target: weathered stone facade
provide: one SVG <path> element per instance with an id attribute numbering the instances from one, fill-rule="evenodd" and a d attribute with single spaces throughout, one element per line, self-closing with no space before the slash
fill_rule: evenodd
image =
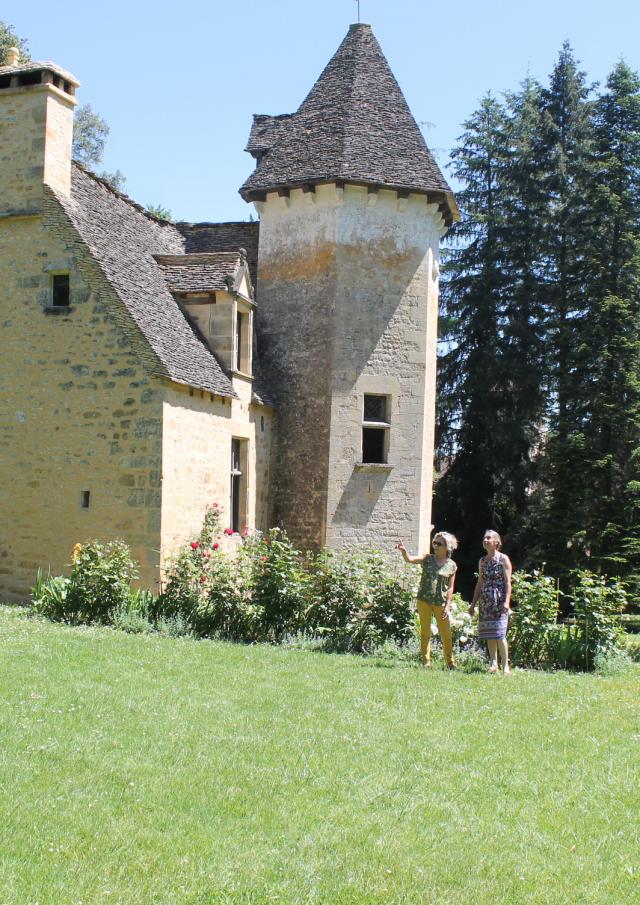
<path id="1" fill-rule="evenodd" d="M 260 289 L 258 331 L 268 382 L 280 412 L 274 514 L 303 546 L 339 546 L 358 543 L 387 547 L 400 536 L 423 546 L 430 528 L 433 434 L 435 411 L 434 380 L 437 313 L 438 248 L 444 223 L 436 205 L 430 205 L 423 194 L 401 198 L 391 190 L 372 191 L 360 186 L 319 185 L 314 192 L 293 189 L 284 199 L 273 192 L 258 204 L 261 220 L 258 273 Z M 388 397 L 389 427 L 387 463 L 362 463 L 363 402 L 365 393 Z"/>

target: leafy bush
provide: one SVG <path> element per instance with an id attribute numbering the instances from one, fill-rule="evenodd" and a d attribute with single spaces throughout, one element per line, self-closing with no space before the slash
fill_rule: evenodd
<path id="1" fill-rule="evenodd" d="M 292 634 L 304 628 L 308 574 L 302 563 L 302 555 L 293 545 L 283 530 L 274 528 L 264 535 L 258 533 L 245 539 L 239 555 L 239 567 L 245 579 L 252 603 L 251 622 L 254 629 L 259 628 L 261 639 L 279 641 L 285 634 Z"/>
<path id="2" fill-rule="evenodd" d="M 74 546 L 73 563 L 69 578 L 59 577 L 42 579 L 40 573 L 32 590 L 34 610 L 55 620 L 77 623 L 109 623 L 111 612 L 128 603 L 131 593 L 131 582 L 136 578 L 138 573 L 127 544 L 119 540 L 104 544 L 93 542 Z"/>
<path id="3" fill-rule="evenodd" d="M 576 575 L 577 581 L 572 596 L 572 602 L 576 628 L 575 637 L 584 664 L 582 668 L 589 670 L 594 668 L 596 656 L 600 654 L 606 655 L 620 647 L 622 633 L 620 617 L 627 604 L 626 593 L 619 581 L 611 581 L 587 571 L 578 571 Z"/>
<path id="4" fill-rule="evenodd" d="M 178 616 L 190 623 L 197 618 L 196 614 L 203 608 L 212 584 L 216 580 L 215 565 L 220 555 L 218 542 L 214 539 L 220 534 L 220 517 L 218 505 L 214 503 L 206 509 L 203 526 L 197 537 L 185 544 L 170 561 L 163 590 L 159 597 L 153 614 L 156 619 L 174 619 Z"/>
<path id="5" fill-rule="evenodd" d="M 154 631 L 152 616 L 155 604 L 154 594 L 145 589 L 138 589 L 131 592 L 130 597 L 109 613 L 111 625 L 116 629 L 133 634 L 140 634 Z"/>
<path id="6" fill-rule="evenodd" d="M 54 621 L 63 621 L 66 613 L 66 602 L 69 579 L 63 576 L 53 576 L 49 575 L 45 578 L 40 568 L 37 573 L 35 582 L 32 592 L 33 608 L 36 613 Z"/>
<path id="7" fill-rule="evenodd" d="M 406 578 L 399 578 L 390 571 L 387 561 L 380 554 L 373 551 L 345 551 L 338 553 L 324 551 L 310 560 L 309 601 L 306 620 L 309 631 L 323 636 L 326 648 L 338 651 L 371 652 L 389 640 L 405 645 L 414 634 L 413 591 Z"/>
<path id="8" fill-rule="evenodd" d="M 513 610 L 510 618 L 509 635 L 510 658 L 513 664 L 524 667 L 539 668 L 550 663 L 550 637 L 557 620 L 559 600 L 559 593 L 554 579 L 535 570 L 531 573 L 515 572 L 512 579 L 512 592 Z"/>

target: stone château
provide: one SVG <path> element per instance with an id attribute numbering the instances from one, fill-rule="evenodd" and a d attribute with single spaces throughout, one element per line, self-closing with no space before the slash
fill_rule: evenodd
<path id="1" fill-rule="evenodd" d="M 432 483 L 439 240 L 458 215 L 453 196 L 428 148 L 369 25 L 354 24 L 298 111 L 290 115 L 255 115 L 247 148 L 257 163 L 239 192 L 259 212 L 259 222 L 172 224 L 155 217 L 71 160 L 72 130 L 78 80 L 53 62 L 19 64 L 17 50 L 0 70 L 0 254 L 2 325 L 0 456 L 0 595 L 7 600 L 26 597 L 37 569 L 63 571 L 75 542 L 124 538 L 141 564 L 142 582 L 157 589 L 167 555 L 199 528 L 206 505 L 217 500 L 225 523 L 237 531 L 282 525 L 299 546 L 390 545 L 399 537 L 422 549 L 429 536 Z"/>

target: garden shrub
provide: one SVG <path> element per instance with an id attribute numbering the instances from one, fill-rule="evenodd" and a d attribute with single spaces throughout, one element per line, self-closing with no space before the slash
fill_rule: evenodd
<path id="1" fill-rule="evenodd" d="M 149 633 L 154 630 L 152 615 L 155 605 L 155 596 L 147 589 L 137 589 L 132 591 L 128 599 L 113 609 L 109 615 L 110 621 L 114 628 L 133 634 Z"/>
<path id="2" fill-rule="evenodd" d="M 514 572 L 512 579 L 512 597 L 513 609 L 510 617 L 509 634 L 510 659 L 514 665 L 529 668 L 539 668 L 549 664 L 551 659 L 550 648 L 550 639 L 557 621 L 559 601 L 559 593 L 554 579 L 536 570 L 531 573 Z"/>
<path id="3" fill-rule="evenodd" d="M 220 557 L 219 545 L 215 538 L 220 534 L 220 517 L 218 505 L 213 503 L 206 510 L 202 528 L 197 537 L 183 545 L 174 557 L 170 559 L 162 592 L 157 600 L 153 615 L 155 619 L 174 619 L 179 616 L 190 624 L 197 619 L 197 612 L 203 608 L 212 584 L 216 579 L 216 565 Z"/>
<path id="4" fill-rule="evenodd" d="M 589 670 L 594 668 L 596 655 L 607 655 L 620 647 L 622 634 L 620 617 L 627 603 L 625 590 L 619 581 L 611 580 L 587 571 L 577 571 L 576 576 L 577 580 L 572 595 L 572 605 L 575 622 L 575 638 L 582 663 L 578 668 Z"/>
<path id="5" fill-rule="evenodd" d="M 294 634 L 305 627 L 305 614 L 307 597 L 308 573 L 304 566 L 302 555 L 293 545 L 283 530 L 275 528 L 264 534 L 257 533 L 244 539 L 238 558 L 239 579 L 237 605 L 241 605 L 245 596 L 250 599 L 238 615 L 239 624 L 255 637 L 246 640 L 269 640 L 278 641 L 288 634 Z"/>
<path id="6" fill-rule="evenodd" d="M 124 542 L 117 540 L 103 545 L 95 541 L 83 545 L 77 544 L 74 548 L 72 569 L 69 578 L 59 577 L 42 580 L 40 575 L 32 590 L 34 610 L 55 620 L 86 624 L 111 622 L 110 614 L 129 601 L 131 593 L 131 583 L 138 575 L 137 565 L 132 560 L 130 550 Z"/>
<path id="7" fill-rule="evenodd" d="M 405 645 L 414 635 L 413 590 L 407 578 L 395 575 L 382 555 L 374 551 L 349 550 L 338 553 L 326 550 L 310 559 L 309 604 L 307 612 L 308 631 L 324 636 L 326 648 L 338 651 L 371 652 L 389 640 Z"/>

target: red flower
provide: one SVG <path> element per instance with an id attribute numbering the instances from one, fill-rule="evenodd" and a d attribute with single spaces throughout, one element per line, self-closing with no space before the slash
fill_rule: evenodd
<path id="1" fill-rule="evenodd" d="M 217 502 L 213 502 L 211 505 L 211 508 L 219 508 L 219 504 Z"/>
<path id="2" fill-rule="evenodd" d="M 219 549 L 219 543 L 215 542 L 217 543 L 214 543 L 212 548 L 214 551 Z"/>
<path id="3" fill-rule="evenodd" d="M 206 579 L 206 576 L 202 575 L 199 580 L 201 584 L 205 583 Z"/>
<path id="4" fill-rule="evenodd" d="M 199 547 L 199 543 L 196 541 L 192 541 L 191 543 L 191 547 L 193 550 L 197 550 Z"/>
<path id="5" fill-rule="evenodd" d="M 228 527 L 224 529 L 224 534 L 228 536 L 230 536 L 234 534 L 234 532 L 232 528 Z"/>
<path id="6" fill-rule="evenodd" d="M 260 561 L 264 562 L 267 561 L 268 557 L 266 556 L 261 556 L 260 559 Z"/>

